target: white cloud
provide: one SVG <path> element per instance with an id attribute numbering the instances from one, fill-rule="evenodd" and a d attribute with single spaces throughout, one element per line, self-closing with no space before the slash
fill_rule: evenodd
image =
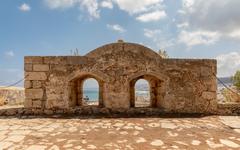
<path id="1" fill-rule="evenodd" d="M 189 26 L 188 22 L 184 22 L 176 25 L 178 26 L 176 27 L 181 28 L 185 28 L 189 27 Z"/>
<path id="2" fill-rule="evenodd" d="M 72 7 L 79 1 L 77 0 L 44 0 L 47 6 L 52 9 L 63 9 Z"/>
<path id="3" fill-rule="evenodd" d="M 191 9 L 191 8 L 193 5 L 195 1 L 196 0 L 182 0 L 183 6 L 184 8 Z"/>
<path id="4" fill-rule="evenodd" d="M 90 19 L 95 18 L 99 18 L 100 16 L 100 12 L 97 0 L 44 0 L 45 4 L 51 9 L 65 9 L 70 8 L 76 6 L 77 6 L 83 11 L 85 11 L 86 10 L 90 17 Z"/>
<path id="5" fill-rule="evenodd" d="M 159 11 L 149 12 L 151 13 L 146 13 L 142 14 L 136 18 L 137 20 L 143 22 L 158 21 L 158 20 L 166 18 L 167 15 L 166 15 L 165 11 L 161 11 L 157 10 Z"/>
<path id="6" fill-rule="evenodd" d="M 175 42 L 175 39 L 174 39 L 170 37 L 169 36 L 168 34 L 164 33 L 159 29 L 153 29 L 155 30 L 149 29 L 144 29 L 144 36 L 150 39 L 154 42 L 158 49 L 167 49 L 169 47 L 173 46 Z"/>
<path id="7" fill-rule="evenodd" d="M 27 12 L 31 10 L 31 8 L 28 4 L 24 3 L 19 7 L 19 11 L 20 10 L 24 12 Z"/>
<path id="8" fill-rule="evenodd" d="M 163 10 L 164 6 L 163 4 L 163 0 L 113 0 L 113 1 L 121 10 L 125 11 L 132 16 L 135 16 L 138 21 L 144 22 L 157 21 L 166 17 L 167 16 L 165 11 Z"/>
<path id="9" fill-rule="evenodd" d="M 105 0 L 101 2 L 101 7 L 112 9 L 113 9 L 113 5 L 111 0 Z"/>
<path id="10" fill-rule="evenodd" d="M 98 8 L 98 4 L 97 0 L 82 0 L 81 4 L 80 4 L 82 8 L 87 10 L 90 15 L 90 17 L 95 18 L 99 18 L 100 16 L 100 12 Z"/>
<path id="11" fill-rule="evenodd" d="M 7 51 L 6 53 L 5 51 L 5 56 L 10 57 L 14 57 L 15 55 L 16 54 L 12 51 Z"/>
<path id="12" fill-rule="evenodd" d="M 223 54 L 222 54 L 216 57 L 218 64 L 218 76 L 223 77 L 233 76 L 237 70 L 240 70 L 240 52 L 229 52 L 231 53 Z"/>
<path id="13" fill-rule="evenodd" d="M 178 41 L 181 43 L 183 43 L 190 47 L 192 46 L 204 44 L 204 45 L 208 45 L 216 43 L 219 39 L 220 38 L 220 34 L 218 32 L 202 31 L 198 30 L 200 31 L 196 31 L 190 32 L 192 31 L 187 31 L 183 30 L 178 36 Z"/>
<path id="14" fill-rule="evenodd" d="M 163 1 L 164 0 L 113 0 L 119 7 L 120 9 L 125 11 L 129 13 L 130 14 L 135 14 L 148 11 L 157 7 L 162 7 L 162 5 L 161 5 Z"/>
<path id="15" fill-rule="evenodd" d="M 182 0 L 183 7 L 182 5 L 182 7 L 179 11 L 182 15 L 183 22 L 187 22 L 189 25 L 189 29 L 193 31 L 202 30 L 204 31 L 215 32 L 221 33 L 222 37 L 233 38 L 235 38 L 240 39 L 240 32 L 239 34 L 240 28 L 240 11 L 239 7 L 240 5 L 240 1 L 238 0 L 186 0 Z"/>
<path id="16" fill-rule="evenodd" d="M 107 28 L 112 29 L 110 30 L 116 31 L 120 33 L 123 33 L 127 31 L 121 26 L 117 24 L 114 24 L 110 25 L 112 24 L 107 24 Z"/>
<path id="17" fill-rule="evenodd" d="M 229 32 L 229 36 L 236 39 L 240 39 L 240 29 L 236 29 L 238 30 L 235 30 L 230 33 Z"/>
<path id="18" fill-rule="evenodd" d="M 51 9 L 66 9 L 71 8 L 77 6 L 84 12 L 86 11 L 89 15 L 90 19 L 99 18 L 100 18 L 100 10 L 105 8 L 112 9 L 113 9 L 114 5 L 114 4 L 118 6 L 120 10 L 122 10 L 126 12 L 132 16 L 137 17 L 136 19 L 143 22 L 154 21 L 156 21 L 166 17 L 166 14 L 164 10 L 163 11 L 164 5 L 162 4 L 164 0 L 44 0 L 45 4 Z"/>
<path id="19" fill-rule="evenodd" d="M 149 38 L 152 38 L 153 40 L 157 40 L 158 36 L 161 35 L 161 30 L 159 29 L 152 30 L 148 29 L 144 29 L 144 35 Z"/>

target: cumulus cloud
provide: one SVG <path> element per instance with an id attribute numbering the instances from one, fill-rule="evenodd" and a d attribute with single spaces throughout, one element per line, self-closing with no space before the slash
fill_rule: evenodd
<path id="1" fill-rule="evenodd" d="M 28 4 L 24 3 L 19 7 L 19 9 L 20 11 L 27 12 L 31 10 L 31 8 Z"/>
<path id="2" fill-rule="evenodd" d="M 188 22 L 185 22 L 177 24 L 177 27 L 180 28 L 185 28 L 189 27 L 189 26 Z"/>
<path id="3" fill-rule="evenodd" d="M 193 32 L 183 30 L 178 36 L 178 41 L 181 43 L 183 43 L 190 47 L 192 46 L 204 44 L 204 45 L 208 45 L 216 43 L 219 39 L 220 38 L 220 34 L 218 32 L 204 31 L 191 31 Z"/>
<path id="4" fill-rule="evenodd" d="M 229 52 L 231 53 L 222 54 L 216 57 L 216 58 L 218 62 L 218 76 L 222 77 L 226 77 L 233 76 L 237 70 L 240 70 L 240 52 Z"/>
<path id="5" fill-rule="evenodd" d="M 14 57 L 15 55 L 16 54 L 12 51 L 6 51 L 5 54 L 5 56 L 10 57 Z"/>
<path id="6" fill-rule="evenodd" d="M 44 0 L 47 6 L 52 9 L 64 9 L 72 7 L 79 2 L 77 1 L 79 0 Z"/>
<path id="7" fill-rule="evenodd" d="M 129 13 L 130 14 L 135 14 L 148 11 L 151 9 L 153 9 L 157 7 L 162 7 L 161 2 L 162 4 L 163 0 L 113 0 L 119 7 L 120 9 L 125 11 Z"/>
<path id="8" fill-rule="evenodd" d="M 95 18 L 99 18 L 100 16 L 100 10 L 98 8 L 98 4 L 97 0 L 82 0 L 81 4 L 80 4 L 82 8 L 87 10 L 91 17 Z"/>
<path id="9" fill-rule="evenodd" d="M 136 17 L 136 19 L 143 22 L 156 21 L 166 17 L 167 16 L 164 10 L 163 11 L 164 5 L 162 4 L 164 0 L 44 0 L 45 4 L 51 9 L 66 9 L 71 8 L 77 6 L 83 10 L 87 11 L 88 13 L 91 18 L 99 18 L 100 16 L 100 9 L 106 8 L 111 9 L 113 9 L 114 5 L 118 6 L 120 10 L 127 12 L 130 15 Z"/>
<path id="10" fill-rule="evenodd" d="M 90 17 L 91 18 L 99 18 L 100 16 L 100 12 L 97 0 L 44 0 L 45 4 L 51 9 L 67 9 L 76 6 L 78 6 L 82 11 L 86 10 Z"/>
<path id="11" fill-rule="evenodd" d="M 113 0 L 113 1 L 121 10 L 125 11 L 132 16 L 135 16 L 138 21 L 144 22 L 157 21 L 166 17 L 167 16 L 165 10 L 163 10 L 164 6 L 163 4 L 163 0 Z"/>
<path id="12" fill-rule="evenodd" d="M 112 9 L 113 7 L 112 1 L 110 0 L 105 0 L 101 2 L 101 7 Z"/>
<path id="13" fill-rule="evenodd" d="M 107 24 L 107 28 L 112 29 L 110 30 L 116 31 L 120 33 L 123 33 L 127 31 L 123 28 L 123 27 L 118 24 Z"/>
<path id="14" fill-rule="evenodd" d="M 162 33 L 160 29 L 150 30 L 152 29 L 144 29 L 144 35 L 149 38 L 152 38 L 154 41 L 157 40 L 158 36 L 162 34 L 160 33 Z"/>
<path id="15" fill-rule="evenodd" d="M 182 9 L 178 11 L 182 16 L 183 22 L 187 22 L 189 24 L 189 28 L 193 31 L 200 30 L 205 31 L 216 32 L 220 33 L 222 37 L 233 38 L 240 39 L 240 11 L 239 7 L 240 5 L 240 1 L 238 0 L 207 0 L 209 1 L 203 0 L 182 0 Z"/>
<path id="16" fill-rule="evenodd" d="M 164 34 L 162 30 L 158 29 L 146 29 L 145 27 L 144 32 L 144 36 L 152 40 L 156 45 L 158 49 L 165 49 L 174 45 L 175 41 L 175 40 L 170 37 L 169 36 L 169 35 L 165 33 Z"/>
<path id="17" fill-rule="evenodd" d="M 137 17 L 136 19 L 142 22 L 159 21 L 158 20 L 166 18 L 167 15 L 166 15 L 165 11 L 153 11 L 155 12 L 145 13 Z"/>

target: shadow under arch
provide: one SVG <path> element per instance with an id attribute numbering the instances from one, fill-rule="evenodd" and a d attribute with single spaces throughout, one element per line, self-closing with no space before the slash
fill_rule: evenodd
<path id="1" fill-rule="evenodd" d="M 161 74 L 148 72 L 138 72 L 130 77 L 128 80 L 130 89 L 130 107 L 135 107 L 135 85 L 138 80 L 142 79 L 146 80 L 149 84 L 150 92 L 150 106 L 148 107 L 161 107 L 161 99 L 162 101 L 166 93 L 166 88 L 169 79 L 165 76 Z"/>
<path id="2" fill-rule="evenodd" d="M 97 75 L 97 74 L 89 72 L 75 72 L 75 73 L 69 76 L 68 85 L 69 89 L 68 94 L 69 92 L 69 98 L 68 103 L 69 101 L 69 107 L 84 106 L 83 103 L 83 87 L 84 81 L 91 78 L 95 79 L 98 82 L 99 90 L 98 96 L 99 94 L 98 102 L 99 100 L 98 106 L 100 107 L 104 107 L 103 95 L 104 89 L 104 82 L 105 82 L 102 77 Z"/>

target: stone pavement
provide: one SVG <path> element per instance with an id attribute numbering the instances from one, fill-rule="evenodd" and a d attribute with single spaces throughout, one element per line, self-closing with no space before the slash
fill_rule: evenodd
<path id="1" fill-rule="evenodd" d="M 78 149 L 82 150 L 86 149 L 122 150 L 122 149 L 126 150 L 139 149 L 137 150 L 160 149 L 220 149 L 224 150 L 229 149 L 240 149 L 240 117 L 229 117 L 207 116 L 209 117 L 195 118 L 109 118 L 97 119 L 91 118 L 87 119 L 81 118 L 35 118 L 25 117 L 25 119 L 0 117 L 0 149 L 19 150 L 56 150 L 60 149 L 73 150 Z"/>

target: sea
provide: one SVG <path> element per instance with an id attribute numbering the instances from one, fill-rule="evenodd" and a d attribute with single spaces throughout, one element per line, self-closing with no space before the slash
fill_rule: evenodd
<path id="1" fill-rule="evenodd" d="M 97 93 L 99 93 L 98 89 L 87 89 L 89 90 L 84 90 L 83 92 L 84 98 L 87 97 L 89 98 L 89 101 L 94 101 L 98 100 L 99 96 L 99 94 Z M 137 91 L 135 92 L 137 96 L 141 96 L 148 97 L 149 95 L 149 91 Z"/>
<path id="2" fill-rule="evenodd" d="M 85 98 L 87 96 L 89 99 L 89 101 L 94 101 L 98 100 L 98 88 L 87 88 L 89 89 L 85 89 L 83 92 Z M 149 97 L 149 91 L 140 90 L 136 90 L 135 94 L 138 96 L 140 96 Z M 224 82 L 224 86 L 225 85 L 228 87 L 232 86 L 232 81 L 231 83 L 229 79 L 229 82 L 228 80 L 226 81 L 222 81 Z M 219 91 L 224 88 L 225 88 L 222 83 L 218 82 L 218 89 Z"/>

